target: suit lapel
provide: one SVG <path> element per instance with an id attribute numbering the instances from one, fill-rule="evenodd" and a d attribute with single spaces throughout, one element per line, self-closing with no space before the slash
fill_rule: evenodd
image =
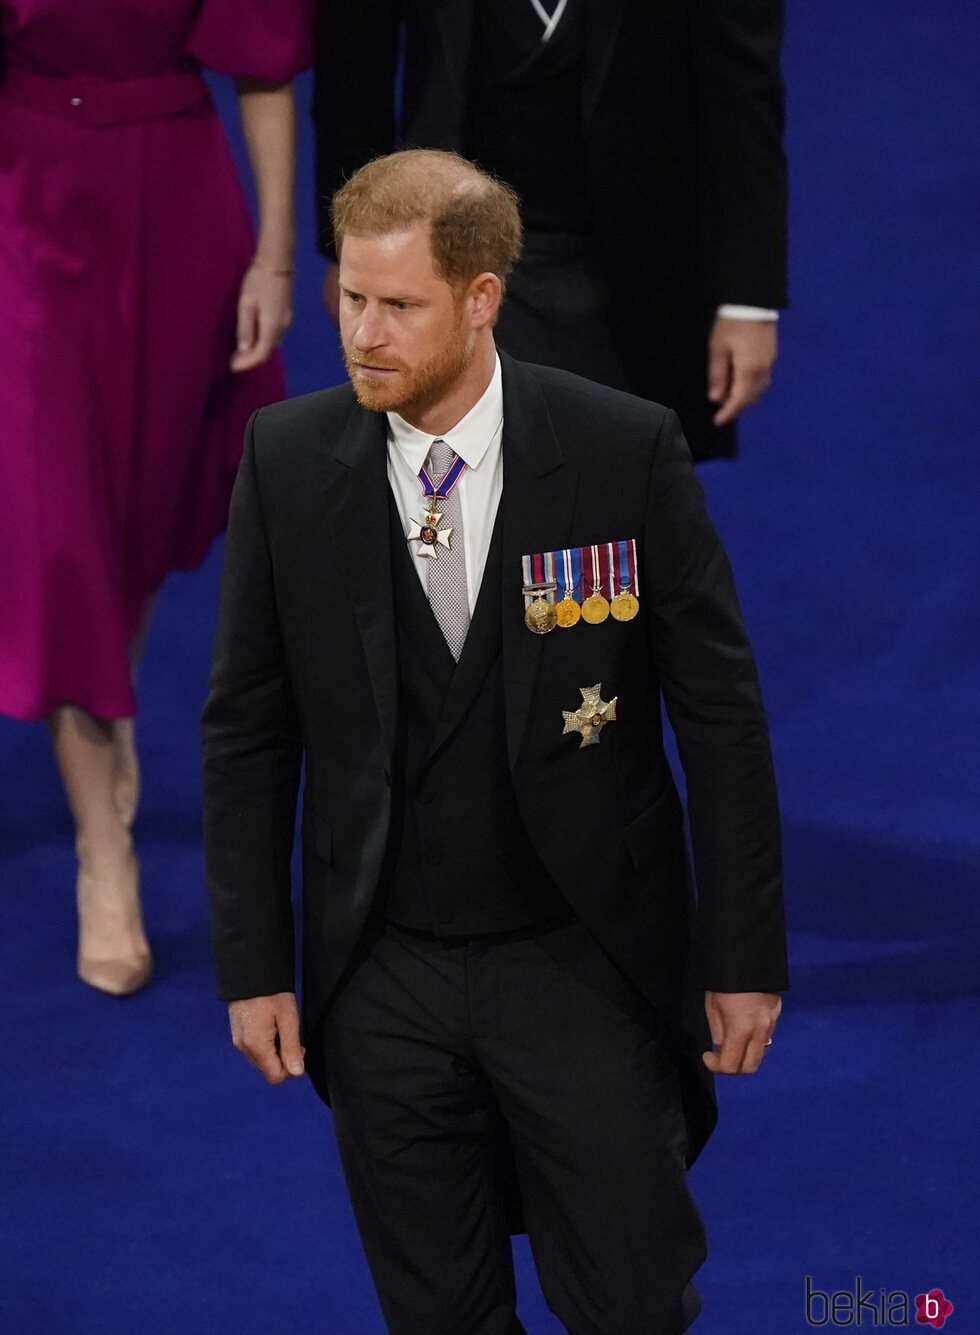
<path id="1" fill-rule="evenodd" d="M 529 369 L 501 352 L 504 396 L 501 601 L 503 665 L 508 751 L 512 771 L 516 770 L 521 744 L 532 704 L 546 636 L 532 634 L 525 625 L 521 557 L 526 554 L 563 548 L 569 544 L 577 482 L 577 468 L 564 456 L 554 432 L 543 391 Z"/>
<path id="2" fill-rule="evenodd" d="M 326 527 L 336 550 L 336 560 L 354 607 L 386 751 L 390 758 L 394 746 L 397 700 L 397 680 L 391 564 L 385 416 L 354 406 L 346 427 L 333 449 L 333 465 L 325 487 Z"/>
<path id="3" fill-rule="evenodd" d="M 585 0 L 586 53 L 582 84 L 582 115 L 586 119 L 592 115 L 602 93 L 609 71 L 619 31 L 629 0 Z"/>

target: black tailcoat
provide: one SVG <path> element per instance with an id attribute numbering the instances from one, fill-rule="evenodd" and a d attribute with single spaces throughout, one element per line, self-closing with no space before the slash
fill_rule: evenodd
<path id="1" fill-rule="evenodd" d="M 614 326 L 635 392 L 677 409 L 696 459 L 734 453 L 735 430 L 711 425 L 714 408 L 706 398 L 707 335 L 720 303 L 779 308 L 787 304 L 787 182 L 783 147 L 784 99 L 780 67 L 782 0 L 571 0 L 586 5 L 587 43 L 580 99 L 587 194 L 614 304 Z M 330 200 L 343 181 L 368 160 L 399 147 L 435 147 L 465 152 L 472 90 L 475 0 L 319 0 L 314 94 L 319 232 L 324 253 L 331 254 Z M 402 29 L 405 42 L 401 106 L 392 95 Z"/>
<path id="2" fill-rule="evenodd" d="M 707 511 L 675 413 L 562 372 L 518 363 L 502 354 L 504 407 L 500 617 L 504 709 L 500 719 L 517 806 L 536 854 L 593 936 L 668 1023 L 682 1061 L 692 1161 L 715 1123 L 714 1092 L 700 1056 L 709 1046 L 702 991 L 777 991 L 787 985 L 777 802 L 768 737 L 755 668 L 725 554 Z M 305 758 L 303 817 L 303 1021 L 307 1036 L 314 1032 L 351 956 L 376 894 L 388 836 L 398 689 L 384 415 L 364 410 L 345 386 L 264 408 L 252 418 L 232 502 L 210 690 L 203 717 L 206 858 L 220 995 L 227 1000 L 292 991 L 295 983 L 290 863 L 301 764 Z M 523 620 L 522 554 L 632 538 L 639 544 L 639 616 L 532 635 Z M 563 711 L 578 708 L 581 688 L 597 684 L 618 702 L 618 716 L 592 747 L 563 732 Z M 662 747 L 661 700 L 665 700 L 685 771 L 698 897 L 695 903 L 687 870 L 682 808 Z M 472 683 L 456 682 L 431 743 L 439 747 L 463 719 Z M 330 1073 L 317 1067 L 318 1043 L 307 1042 L 311 1077 L 326 1100 Z"/>

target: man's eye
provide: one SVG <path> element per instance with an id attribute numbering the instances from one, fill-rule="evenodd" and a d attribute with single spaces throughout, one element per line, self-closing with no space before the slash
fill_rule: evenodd
<path id="1" fill-rule="evenodd" d="M 397 301 L 392 303 L 395 309 L 400 310 L 405 310 L 409 309 L 409 303 L 405 301 Z"/>

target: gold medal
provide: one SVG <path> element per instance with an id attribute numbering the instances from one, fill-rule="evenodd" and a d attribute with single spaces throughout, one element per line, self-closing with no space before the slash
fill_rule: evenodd
<path id="1" fill-rule="evenodd" d="M 583 600 L 581 607 L 582 618 L 588 623 L 595 625 L 603 623 L 609 617 L 609 602 L 600 590 L 605 582 L 605 578 L 601 568 L 598 546 L 592 546 L 589 550 L 591 561 L 591 595 Z M 582 548 L 583 576 L 586 559 L 585 554 L 587 549 Z"/>
<path id="2" fill-rule="evenodd" d="M 553 630 L 558 623 L 555 606 L 544 598 L 543 594 L 539 594 L 527 608 L 524 617 L 525 623 L 529 630 L 537 634 L 546 634 Z"/>
<path id="3" fill-rule="evenodd" d="M 637 616 L 639 609 L 638 599 L 627 589 L 623 589 L 612 599 L 609 608 L 610 613 L 615 620 L 623 622 L 632 620 Z"/>
<path id="4" fill-rule="evenodd" d="M 567 593 L 555 608 L 557 625 L 561 628 L 567 628 L 575 625 L 580 619 L 582 611 L 575 599 Z"/>
<path id="5" fill-rule="evenodd" d="M 610 610 L 609 604 L 605 597 L 596 590 L 590 597 L 584 600 L 581 606 L 581 617 L 590 624 L 600 624 L 608 618 Z"/>

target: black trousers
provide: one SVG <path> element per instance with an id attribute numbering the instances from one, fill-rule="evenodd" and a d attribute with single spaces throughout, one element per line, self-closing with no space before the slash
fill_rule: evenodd
<path id="1" fill-rule="evenodd" d="M 439 939 L 388 924 L 369 925 L 345 982 L 326 1015 L 323 1035 L 336 1139 L 355 1219 L 389 1331 L 394 1335 L 524 1335 L 515 1311 L 515 1284 L 509 1234 L 491 1152 L 503 1117 L 513 1148 L 532 1253 L 546 1302 L 572 1335 L 680 1335 L 700 1309 L 691 1278 L 706 1256 L 702 1222 L 686 1186 L 684 1129 L 675 1059 L 655 1011 L 612 963 L 576 917 L 555 927 L 476 937 Z"/>

